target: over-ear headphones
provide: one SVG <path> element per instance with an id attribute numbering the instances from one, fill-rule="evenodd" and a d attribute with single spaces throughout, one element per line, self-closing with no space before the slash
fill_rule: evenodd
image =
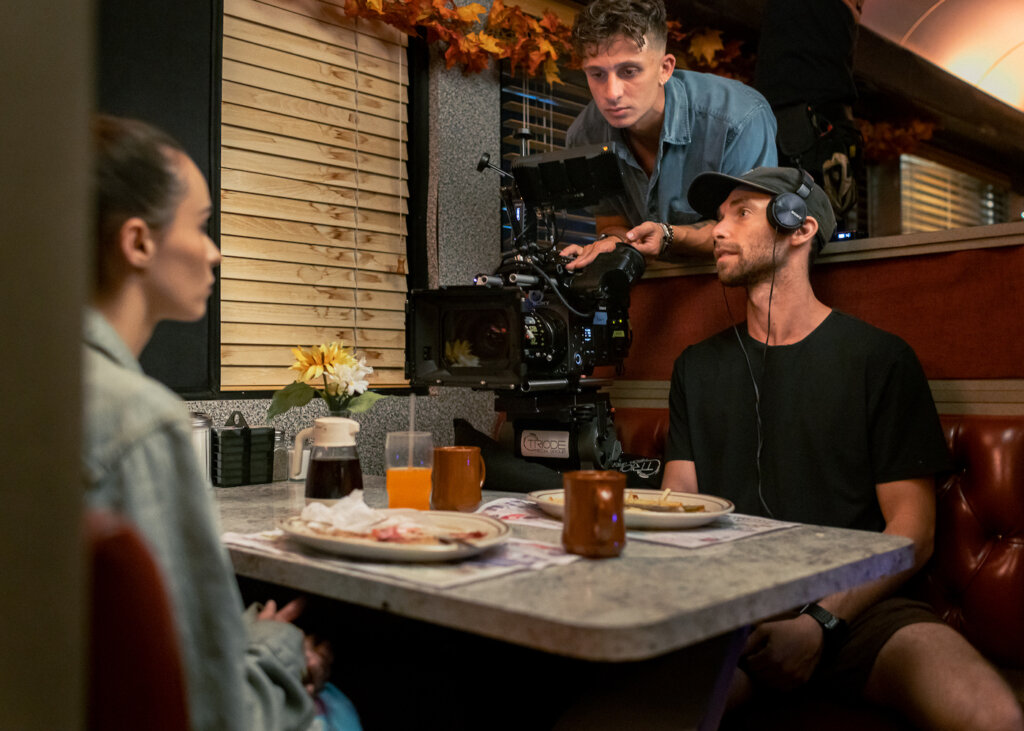
<path id="1" fill-rule="evenodd" d="M 766 210 L 768 222 L 777 230 L 781 232 L 791 232 L 800 228 L 804 223 L 807 217 L 807 211 L 806 200 L 812 191 L 814 184 L 813 178 L 806 170 L 801 170 L 802 180 L 796 191 L 778 194 L 770 202 Z"/>

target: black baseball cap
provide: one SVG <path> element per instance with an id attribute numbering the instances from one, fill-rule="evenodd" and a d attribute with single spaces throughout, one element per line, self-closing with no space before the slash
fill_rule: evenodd
<path id="1" fill-rule="evenodd" d="M 759 167 L 751 170 L 738 177 L 715 172 L 704 172 L 694 178 L 688 192 L 688 202 L 701 216 L 713 220 L 718 218 L 718 208 L 735 188 L 740 186 L 773 195 L 798 192 L 804 181 L 804 171 L 789 167 Z M 819 251 L 834 235 L 836 224 L 834 212 L 826 194 L 819 185 L 814 184 L 805 200 L 808 215 L 818 222 L 817 247 Z"/>

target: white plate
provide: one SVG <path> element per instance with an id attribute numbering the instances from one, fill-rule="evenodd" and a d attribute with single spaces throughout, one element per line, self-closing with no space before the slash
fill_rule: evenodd
<path id="1" fill-rule="evenodd" d="M 330 536 L 313 531 L 296 516 L 281 522 L 279 527 L 293 540 L 322 551 L 343 556 L 378 561 L 409 562 L 431 562 L 455 560 L 475 555 L 504 542 L 510 533 L 509 525 L 487 516 L 445 511 L 419 511 L 414 517 L 415 521 L 424 526 L 433 534 L 452 536 L 479 531 L 483 536 L 467 539 L 463 542 L 416 544 L 389 542 L 355 536 Z M 382 514 L 399 513 L 408 518 L 410 510 L 380 510 Z"/>
<path id="2" fill-rule="evenodd" d="M 658 512 L 629 507 L 625 508 L 625 524 L 627 528 L 648 528 L 665 529 L 700 527 L 734 511 L 734 504 L 726 499 L 705 494 L 672 492 L 663 502 L 691 506 L 703 506 L 705 510 L 697 512 Z M 528 494 L 544 512 L 559 518 L 563 516 L 564 498 L 562 489 L 534 491 Z M 626 488 L 627 495 L 634 495 L 642 499 L 660 499 L 662 492 L 657 490 Z"/>

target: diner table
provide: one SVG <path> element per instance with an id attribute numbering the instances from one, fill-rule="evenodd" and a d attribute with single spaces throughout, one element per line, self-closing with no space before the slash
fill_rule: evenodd
<path id="1" fill-rule="evenodd" d="M 360 570 L 358 563 L 318 557 L 308 549 L 273 554 L 229 543 L 228 550 L 238 576 L 360 607 L 378 614 L 414 620 L 422 631 L 402 632 L 398 656 L 417 656 L 416 640 L 429 627 L 451 628 L 457 634 L 493 640 L 459 645 L 496 659 L 484 670 L 502 692 L 533 687 L 532 677 L 552 679 L 562 698 L 552 720 L 538 718 L 536 728 L 716 728 L 725 692 L 745 636 L 753 624 L 823 597 L 910 568 L 914 558 L 910 539 L 878 533 L 807 525 L 793 526 L 720 544 L 688 548 L 629 540 L 619 558 L 585 560 L 439 589 Z M 302 482 L 280 482 L 215 490 L 223 531 L 244 534 L 270 530 L 281 520 L 302 510 Z M 511 523 L 513 537 L 559 544 L 560 531 Z M 371 507 L 385 507 L 384 477 L 364 476 L 364 498 Z M 509 712 L 480 725 L 464 719 L 467 728 L 526 727 Z M 525 648 L 530 658 L 512 668 L 497 661 L 502 652 L 522 660 L 511 648 Z M 484 502 L 501 497 L 524 497 L 519 493 L 484 492 Z M 445 718 L 444 703 L 439 699 L 438 707 L 423 712 Z M 453 718 L 436 727 L 459 727 Z"/>

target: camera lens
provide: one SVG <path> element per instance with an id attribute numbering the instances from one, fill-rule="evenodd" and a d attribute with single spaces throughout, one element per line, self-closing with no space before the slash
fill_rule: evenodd
<path id="1" fill-rule="evenodd" d="M 552 367 L 560 365 L 566 352 L 566 328 L 564 317 L 544 308 L 523 315 L 524 333 L 523 357 L 529 364 L 541 367 L 547 366 Z"/>

